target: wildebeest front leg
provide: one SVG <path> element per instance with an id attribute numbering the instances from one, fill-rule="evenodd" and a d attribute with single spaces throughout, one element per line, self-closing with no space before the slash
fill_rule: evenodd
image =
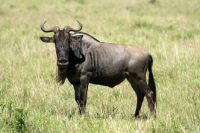
<path id="1" fill-rule="evenodd" d="M 80 114 L 81 113 L 80 102 L 80 93 L 79 88 L 80 90 L 80 84 L 76 85 L 74 85 L 75 97 L 75 101 L 77 102 L 79 109 Z"/>
<path id="2" fill-rule="evenodd" d="M 81 76 L 80 81 L 80 85 L 74 85 L 75 95 L 75 99 L 79 107 L 80 114 L 86 113 L 85 112 L 86 104 L 87 100 L 87 96 L 88 84 L 88 78 L 85 76 Z"/>

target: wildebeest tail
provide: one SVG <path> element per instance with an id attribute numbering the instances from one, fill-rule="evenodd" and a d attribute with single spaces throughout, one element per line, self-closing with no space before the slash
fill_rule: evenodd
<path id="1" fill-rule="evenodd" d="M 148 65 L 149 76 L 149 80 L 148 84 L 151 90 L 154 92 L 153 101 L 155 105 L 157 104 L 156 101 L 156 87 L 153 74 L 152 71 L 153 59 L 151 55 L 150 58 Z"/>

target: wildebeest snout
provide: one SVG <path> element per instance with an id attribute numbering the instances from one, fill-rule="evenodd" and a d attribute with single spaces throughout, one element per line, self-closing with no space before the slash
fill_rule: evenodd
<path id="1" fill-rule="evenodd" d="M 57 64 L 59 68 L 67 68 L 69 64 L 69 61 L 67 60 L 57 60 Z"/>
<path id="2" fill-rule="evenodd" d="M 57 62 L 58 67 L 61 68 L 67 68 L 69 64 L 69 60 L 68 60 L 66 51 L 62 50 L 60 51 L 59 52 Z"/>

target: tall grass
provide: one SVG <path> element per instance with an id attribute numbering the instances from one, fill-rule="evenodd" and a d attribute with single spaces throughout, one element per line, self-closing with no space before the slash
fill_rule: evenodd
<path id="1" fill-rule="evenodd" d="M 133 132 L 137 133 L 144 132 L 200 132 L 200 69 L 199 65 L 200 59 L 200 0 L 188 0 L 167 0 L 157 1 L 153 4 L 146 0 L 135 1 L 121 0 L 101 0 L 100 2 L 87 0 L 64 0 L 60 1 L 46 0 L 41 1 L 37 0 L 31 0 L 27 1 L 19 0 L 14 1 L 10 0 L 5 1 L 0 0 L 0 23 L 1 27 L 0 34 L 0 109 L 0 132 L 84 132 Z M 56 58 L 54 44 L 45 44 L 40 41 L 39 36 L 52 36 L 52 33 L 46 34 L 41 31 L 39 25 L 47 19 L 46 27 L 50 28 L 56 25 L 62 28 L 66 25 L 74 27 L 78 26 L 75 20 L 79 20 L 83 23 L 83 27 L 82 31 L 89 33 L 101 41 L 136 45 L 145 49 L 153 55 L 154 61 L 153 70 L 157 86 L 157 96 L 158 100 L 157 115 L 157 120 L 152 120 L 149 116 L 149 111 L 146 100 L 144 101 L 141 112 L 141 119 L 137 120 L 132 119 L 136 105 L 136 97 L 134 92 L 127 80 L 114 88 L 109 88 L 90 84 L 88 93 L 87 112 L 85 116 L 79 116 L 78 109 L 74 97 L 73 87 L 67 81 L 63 86 L 59 86 L 55 81 Z"/>

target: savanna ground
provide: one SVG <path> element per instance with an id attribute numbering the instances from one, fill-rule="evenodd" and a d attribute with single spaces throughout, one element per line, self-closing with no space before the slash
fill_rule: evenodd
<path id="1" fill-rule="evenodd" d="M 173 133 L 192 132 L 200 132 L 200 42 L 200 0 L 159 0 L 155 3 L 151 3 L 147 0 L 103 0 L 99 1 L 85 0 L 14 0 L 0 0 L 0 79 L 0 132 L 5 133 L 5 132 L 56 133 L 66 132 L 117 133 L 133 132 L 137 133 L 156 132 L 160 133 L 165 132 Z M 77 105 L 74 99 L 74 93 L 73 88 L 67 81 L 62 87 L 55 83 L 56 59 L 54 44 L 45 44 L 40 41 L 39 36 L 52 36 L 53 33 L 43 33 L 40 29 L 40 24 L 45 20 L 47 20 L 45 27 L 50 28 L 56 25 L 63 28 L 66 24 L 75 28 L 79 26 L 75 20 L 80 20 L 83 25 L 82 31 L 87 32 L 102 41 L 136 45 L 145 49 L 153 55 L 154 61 L 153 70 L 157 86 L 157 99 L 158 103 L 156 120 L 151 119 L 145 98 L 141 112 L 141 119 L 133 119 L 136 103 L 136 97 L 134 92 L 128 82 L 126 81 L 114 88 L 109 88 L 90 84 L 88 93 L 87 112 L 85 116 L 79 116 Z"/>

